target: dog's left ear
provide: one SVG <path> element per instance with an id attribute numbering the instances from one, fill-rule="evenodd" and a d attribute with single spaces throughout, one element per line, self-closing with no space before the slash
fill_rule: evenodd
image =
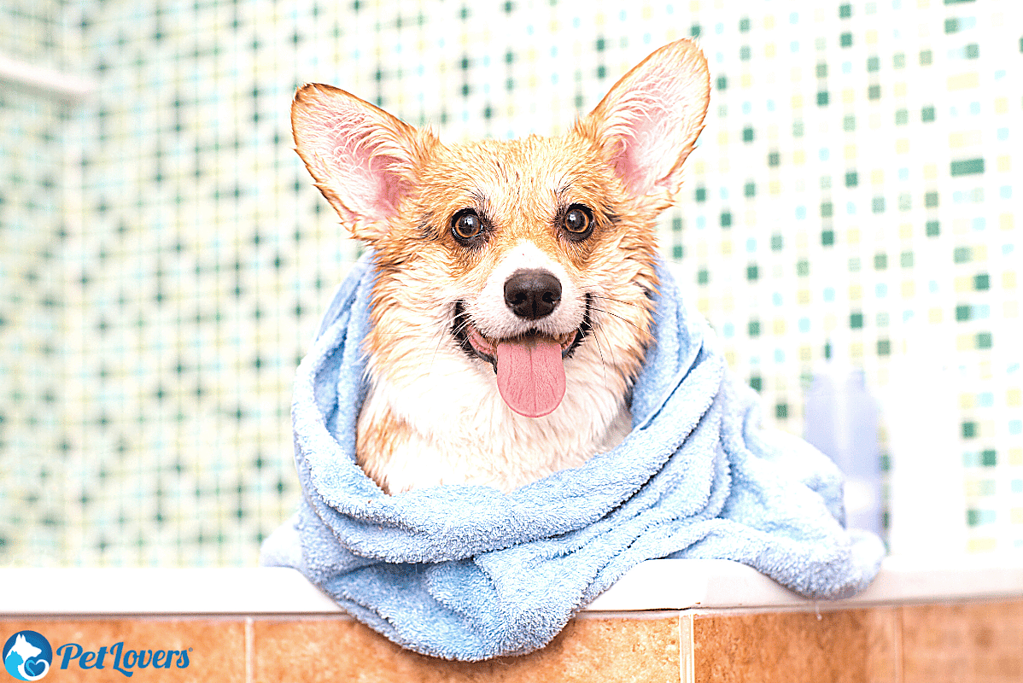
<path id="1" fill-rule="evenodd" d="M 709 72 L 706 59 L 693 42 L 683 39 L 659 48 L 619 80 L 592 112 L 577 123 L 576 130 L 601 146 L 629 190 L 637 197 L 649 196 L 670 202 L 680 188 L 682 164 L 693 148 L 702 130 L 710 95 Z"/>

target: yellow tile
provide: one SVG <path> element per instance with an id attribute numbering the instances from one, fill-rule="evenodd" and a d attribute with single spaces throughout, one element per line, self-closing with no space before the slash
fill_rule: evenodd
<path id="1" fill-rule="evenodd" d="M 931 307 L 928 312 L 928 322 L 935 324 L 940 324 L 943 319 L 943 312 L 941 308 L 937 307 Z"/>
<path id="2" fill-rule="evenodd" d="M 766 58 L 774 58 L 776 54 L 776 47 L 774 43 L 770 43 L 765 45 L 764 52 Z"/>
<path id="3" fill-rule="evenodd" d="M 1010 230 L 1014 229 L 1014 219 L 1013 214 L 1007 213 L 1000 215 L 999 220 L 999 225 L 1002 230 Z"/>
<path id="4" fill-rule="evenodd" d="M 842 97 L 843 103 L 848 104 L 852 103 L 856 101 L 856 93 L 855 89 L 849 88 L 842 90 Z"/>
<path id="5" fill-rule="evenodd" d="M 1018 466 L 1023 464 L 1023 448 L 1010 448 L 1009 453 L 1008 460 L 1010 465 Z"/>
<path id="6" fill-rule="evenodd" d="M 850 301 L 860 301 L 862 298 L 863 289 L 861 285 L 854 284 L 849 286 L 849 297 Z"/>
<path id="7" fill-rule="evenodd" d="M 780 336 L 786 334 L 786 322 L 783 318 L 778 318 L 773 321 L 772 330 L 773 334 Z"/>
<path id="8" fill-rule="evenodd" d="M 876 44 L 878 39 L 878 34 L 876 30 L 872 29 L 866 31 L 865 36 L 865 42 L 870 45 Z"/>
<path id="9" fill-rule="evenodd" d="M 806 288 L 802 288 L 797 291 L 797 303 L 801 305 L 808 305 L 811 301 L 811 293 L 809 289 Z"/>
<path id="10" fill-rule="evenodd" d="M 743 73 L 740 80 L 742 88 L 747 88 L 751 87 L 753 82 L 752 75 L 747 73 Z"/>
<path id="11" fill-rule="evenodd" d="M 951 76 L 947 80 L 947 88 L 950 92 L 979 87 L 979 75 L 975 72 L 970 72 Z"/>
<path id="12" fill-rule="evenodd" d="M 999 97 L 995 99 L 994 106 L 995 112 L 999 114 L 1003 114 L 1008 112 L 1008 102 L 1007 98 L 1003 97 Z"/>
<path id="13" fill-rule="evenodd" d="M 923 169 L 923 177 L 928 180 L 932 180 L 937 178 L 937 166 L 934 164 L 924 164 Z"/>
<path id="14" fill-rule="evenodd" d="M 912 298 L 915 294 L 915 282 L 911 280 L 904 280 L 901 284 L 901 293 L 902 297 L 907 299 Z"/>
<path id="15" fill-rule="evenodd" d="M 1014 319 L 1019 317 L 1019 302 L 1014 300 L 1013 300 L 1003 302 L 1003 316 L 1008 319 Z"/>
<path id="16" fill-rule="evenodd" d="M 896 140 L 895 149 L 897 154 L 907 154 L 910 150 L 910 146 L 909 139 L 905 138 L 901 138 Z"/>
<path id="17" fill-rule="evenodd" d="M 849 244 L 858 244 L 860 241 L 860 229 L 853 227 L 846 230 L 846 239 Z"/>
<path id="18" fill-rule="evenodd" d="M 793 153 L 793 164 L 799 166 L 805 163 L 805 150 L 795 150 Z"/>
<path id="19" fill-rule="evenodd" d="M 1010 509 L 1010 519 L 1011 523 L 1016 524 L 1023 524 L 1023 507 L 1018 507 Z"/>
<path id="20" fill-rule="evenodd" d="M 1006 391 L 1006 405 L 1012 407 L 1023 405 L 1023 398 L 1021 398 L 1021 394 L 1023 394 L 1019 388 L 1013 388 Z"/>
<path id="21" fill-rule="evenodd" d="M 875 185 L 880 185 L 884 183 L 885 178 L 884 169 L 875 169 L 871 171 L 871 183 Z"/>
<path id="22" fill-rule="evenodd" d="M 1000 172 L 1007 172 L 1011 170 L 1011 160 L 1010 156 L 1006 155 L 1002 155 L 997 158 L 997 170 Z"/>
<path id="23" fill-rule="evenodd" d="M 803 99 L 802 95 L 797 94 L 792 96 L 791 101 L 791 108 L 794 110 L 798 110 L 802 109 L 803 105 Z"/>
<path id="24" fill-rule="evenodd" d="M 973 409 L 975 402 L 975 395 L 972 393 L 962 393 L 959 400 L 960 408 L 965 409 Z"/>
<path id="25" fill-rule="evenodd" d="M 965 351 L 974 349 L 975 345 L 975 339 L 973 335 L 965 334 L 959 334 L 956 339 L 956 348 L 960 351 Z"/>
<path id="26" fill-rule="evenodd" d="M 960 148 L 980 144 L 982 141 L 981 131 L 976 130 L 972 131 L 962 131 L 954 132 L 949 134 L 949 146 L 953 148 Z"/>
<path id="27" fill-rule="evenodd" d="M 894 85 L 894 94 L 898 97 L 902 97 L 906 96 L 907 92 L 907 84 L 904 82 L 899 82 Z"/>
<path id="28" fill-rule="evenodd" d="M 722 255 L 730 255 L 733 251 L 733 245 L 731 239 L 723 239 L 720 245 L 720 250 Z"/>
<path id="29" fill-rule="evenodd" d="M 856 145 L 850 144 L 844 146 L 844 158 L 847 160 L 851 160 L 856 159 L 857 155 L 857 149 Z"/>
<path id="30" fill-rule="evenodd" d="M 954 290 L 959 293 L 969 292 L 973 291 L 974 285 L 973 276 L 959 276 L 954 279 Z"/>
<path id="31" fill-rule="evenodd" d="M 864 353 L 864 345 L 860 342 L 855 342 L 850 344 L 850 357 L 854 359 L 859 359 L 863 357 Z"/>
<path id="32" fill-rule="evenodd" d="M 1005 289 L 1012 289 L 1016 288 L 1017 284 L 1017 274 L 1012 271 L 1007 271 L 1002 274 L 1002 287 Z"/>
<path id="33" fill-rule="evenodd" d="M 800 361 L 805 362 L 810 362 L 813 358 L 813 350 L 811 346 L 805 345 L 801 345 L 799 349 L 799 353 Z"/>
<path id="34" fill-rule="evenodd" d="M 775 25 L 775 19 L 774 15 L 765 15 L 763 22 L 763 29 L 773 29 Z"/>
<path id="35" fill-rule="evenodd" d="M 969 539 L 967 546 L 967 550 L 971 553 L 987 553 L 995 551 L 997 548 L 997 542 L 996 538 L 984 537 Z"/>

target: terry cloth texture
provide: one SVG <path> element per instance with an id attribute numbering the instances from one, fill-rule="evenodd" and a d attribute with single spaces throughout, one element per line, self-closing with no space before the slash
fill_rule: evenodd
<path id="1" fill-rule="evenodd" d="M 756 393 L 731 379 L 705 319 L 685 305 L 669 273 L 660 266 L 661 288 L 655 311 L 655 339 L 632 395 L 633 430 L 619 447 L 508 494 L 487 487 L 450 485 L 386 496 L 355 462 L 356 422 L 367 388 L 362 340 L 369 326 L 370 295 L 376 272 L 367 254 L 338 289 L 312 349 L 297 371 L 293 408 L 296 462 L 304 497 L 297 514 L 264 543 L 262 564 L 296 567 L 348 612 L 400 645 L 423 654 L 465 661 L 529 652 L 547 644 L 579 610 L 636 565 L 653 557 L 727 559 L 747 564 L 800 594 L 817 599 L 845 598 L 866 587 L 878 570 L 885 549 L 876 535 L 844 528 L 841 474 L 828 458 L 798 438 L 760 429 Z"/>

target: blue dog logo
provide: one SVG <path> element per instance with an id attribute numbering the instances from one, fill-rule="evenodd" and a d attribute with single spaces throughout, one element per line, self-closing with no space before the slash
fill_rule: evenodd
<path id="1" fill-rule="evenodd" d="M 26 681 L 36 681 L 41 679 L 48 673 L 53 656 L 51 645 L 46 638 L 36 631 L 26 630 L 12 635 L 6 642 L 2 651 L 4 663 L 7 672 L 17 680 Z"/>

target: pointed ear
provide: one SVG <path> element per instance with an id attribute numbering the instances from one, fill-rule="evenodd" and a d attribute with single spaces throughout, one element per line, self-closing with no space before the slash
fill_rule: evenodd
<path id="1" fill-rule="evenodd" d="M 577 124 L 577 130 L 601 146 L 629 190 L 637 197 L 656 196 L 670 202 L 680 187 L 682 165 L 702 130 L 709 102 L 710 87 L 708 66 L 703 54 L 691 41 L 683 39 L 658 49 L 619 80 L 591 113 Z"/>
<path id="2" fill-rule="evenodd" d="M 399 203 L 414 182 L 416 169 L 437 139 L 430 133 L 419 131 L 378 108 L 340 89 L 320 84 L 307 84 L 297 90 L 292 107 L 292 127 L 297 151 L 321 192 L 337 212 L 343 222 L 356 238 L 374 242 L 384 234 L 387 220 L 396 214 Z"/>

